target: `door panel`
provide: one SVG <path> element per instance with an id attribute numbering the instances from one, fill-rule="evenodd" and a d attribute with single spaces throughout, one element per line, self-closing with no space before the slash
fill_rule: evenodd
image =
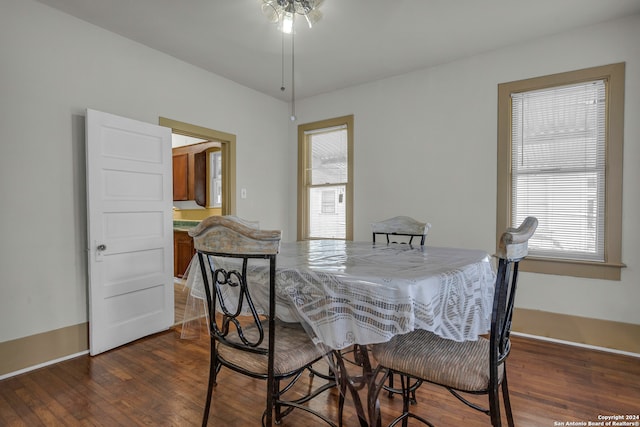
<path id="1" fill-rule="evenodd" d="M 94 355 L 153 333 L 169 328 L 173 323 L 173 257 L 171 129 L 87 109 L 87 176 L 89 293 L 90 353 Z"/>

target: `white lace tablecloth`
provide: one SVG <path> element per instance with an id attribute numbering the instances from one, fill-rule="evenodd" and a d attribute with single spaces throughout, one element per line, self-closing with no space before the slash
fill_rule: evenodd
<path id="1" fill-rule="evenodd" d="M 282 243 L 277 259 L 276 283 L 277 291 L 277 316 L 285 321 L 302 321 L 315 340 L 334 349 L 343 349 L 353 344 L 370 344 L 388 341 L 395 335 L 418 329 L 426 329 L 446 338 L 458 341 L 473 340 L 489 330 L 495 276 L 489 256 L 484 251 L 398 244 L 320 240 L 289 243 Z M 254 300 L 261 310 L 266 311 L 268 272 L 265 264 L 250 268 L 249 274 Z M 197 262 L 192 262 L 187 281 L 193 297 L 202 298 L 204 294 L 200 270 Z"/>

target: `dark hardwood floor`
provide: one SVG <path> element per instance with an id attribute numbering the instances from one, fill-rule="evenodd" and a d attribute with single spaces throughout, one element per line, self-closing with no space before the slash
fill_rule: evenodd
<path id="1" fill-rule="evenodd" d="M 0 381 L 0 426 L 195 426 L 200 424 L 206 391 L 209 349 L 207 336 L 192 340 L 180 339 L 178 329 L 172 329 L 94 357 L 83 356 Z M 565 425 L 570 422 L 597 422 L 599 415 L 640 415 L 640 359 L 546 342 L 514 337 L 512 353 L 509 360 L 509 381 L 516 426 L 547 427 Z M 259 426 L 264 399 L 264 382 L 248 379 L 223 369 L 214 395 L 209 426 Z M 418 410 L 437 426 L 489 426 L 489 418 L 464 406 L 443 389 L 424 384 L 418 391 Z M 282 422 L 283 427 L 312 427 L 325 425 L 302 411 L 295 411 Z M 337 420 L 337 393 L 335 389 L 311 403 Z M 390 399 L 384 395 L 380 399 L 384 422 L 388 423 L 399 410 L 401 402 L 398 397 Z M 345 426 L 358 426 L 351 403 L 347 400 Z"/>

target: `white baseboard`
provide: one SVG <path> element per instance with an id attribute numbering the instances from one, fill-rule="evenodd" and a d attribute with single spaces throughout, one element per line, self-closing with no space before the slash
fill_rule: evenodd
<path id="1" fill-rule="evenodd" d="M 546 341 L 561 344 L 595 350 L 611 353 L 640 358 L 640 354 L 631 352 L 614 349 L 579 343 L 546 337 L 534 335 L 512 331 L 510 335 L 534 339 L 537 340 Z"/>

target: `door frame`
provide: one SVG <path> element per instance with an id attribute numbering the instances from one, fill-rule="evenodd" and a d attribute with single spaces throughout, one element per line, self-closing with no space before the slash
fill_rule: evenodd
<path id="1" fill-rule="evenodd" d="M 159 125 L 166 127 L 171 128 L 173 133 L 220 142 L 222 154 L 222 215 L 236 215 L 236 135 L 203 127 L 167 118 L 163 117 L 159 117 Z"/>

